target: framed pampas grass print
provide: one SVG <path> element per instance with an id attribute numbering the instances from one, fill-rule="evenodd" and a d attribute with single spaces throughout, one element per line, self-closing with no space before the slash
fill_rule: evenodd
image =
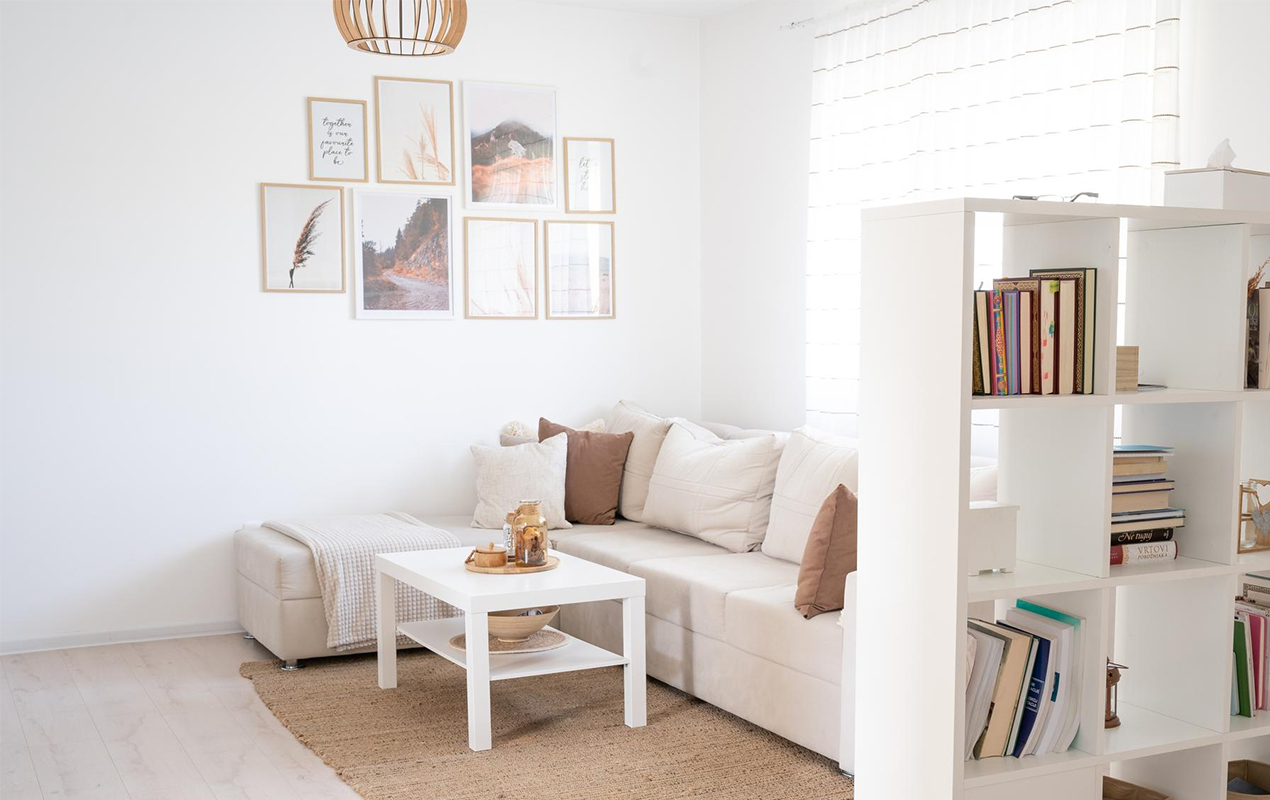
<path id="1" fill-rule="evenodd" d="M 612 214 L 616 212 L 615 197 L 615 175 L 614 140 L 610 138 L 597 138 L 564 137 L 565 213 L 582 214 Z"/>
<path id="2" fill-rule="evenodd" d="M 485 218 L 470 217 L 464 219 L 464 262 L 465 316 L 470 319 L 532 320 L 537 318 L 537 222 L 531 219 Z"/>
<path id="3" fill-rule="evenodd" d="M 553 88 L 523 85 L 464 81 L 465 141 L 469 179 L 466 183 L 468 208 L 497 208 L 526 211 L 558 208 L 557 164 L 558 142 L 556 126 L 556 92 Z"/>
<path id="4" fill-rule="evenodd" d="M 610 222 L 546 221 L 544 225 L 546 317 L 550 319 L 613 319 L 615 315 L 614 262 L 614 224 Z"/>
<path id="5" fill-rule="evenodd" d="M 261 183 L 260 190 L 263 290 L 269 292 L 345 292 L 344 192 L 340 187 L 293 184 Z"/>
<path id="6" fill-rule="evenodd" d="M 356 316 L 360 319 L 448 319 L 453 317 L 452 246 L 452 205 L 450 197 L 411 192 L 370 191 L 356 190 L 354 194 L 354 260 L 356 272 Z"/>
<path id="7" fill-rule="evenodd" d="M 430 185 L 455 185 L 454 107 L 452 82 L 409 78 L 375 77 L 375 101 L 378 137 L 377 146 L 377 169 L 379 182 Z"/>

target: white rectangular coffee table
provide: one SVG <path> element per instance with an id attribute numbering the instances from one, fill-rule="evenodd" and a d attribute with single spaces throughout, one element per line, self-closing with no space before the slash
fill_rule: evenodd
<path id="1" fill-rule="evenodd" d="M 554 551 L 550 552 L 562 562 L 555 570 L 519 575 L 480 574 L 467 571 L 464 566 L 470 547 L 377 555 L 378 679 L 381 690 L 397 687 L 397 633 L 402 634 L 466 670 L 469 747 L 476 752 L 492 748 L 490 693 L 490 681 L 620 665 L 624 666 L 625 724 L 633 728 L 646 725 L 646 703 L 644 579 Z M 535 653 L 490 655 L 488 647 L 488 613 L 492 611 L 589 602 L 601 600 L 621 600 L 623 605 L 623 652 L 619 655 L 572 637 L 562 648 Z M 397 624 L 395 596 L 397 580 L 464 611 L 463 617 Z M 449 639 L 460 633 L 466 633 L 466 649 L 460 652 L 449 645 Z"/>

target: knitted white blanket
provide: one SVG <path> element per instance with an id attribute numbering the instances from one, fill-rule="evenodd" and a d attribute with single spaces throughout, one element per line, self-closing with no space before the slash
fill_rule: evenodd
<path id="1" fill-rule="evenodd" d="M 376 554 L 455 547 L 461 543 L 453 534 L 425 524 L 407 514 L 392 512 L 384 514 L 323 517 L 264 522 L 263 526 L 287 535 L 308 546 L 313 553 L 328 629 L 327 646 L 342 651 L 372 645 L 376 640 L 376 577 L 374 563 Z M 402 622 L 443 618 L 458 614 L 454 608 L 411 587 L 399 586 L 396 596 L 397 621 Z"/>

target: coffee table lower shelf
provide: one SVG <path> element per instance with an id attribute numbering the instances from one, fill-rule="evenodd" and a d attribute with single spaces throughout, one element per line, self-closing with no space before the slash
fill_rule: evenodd
<path id="1" fill-rule="evenodd" d="M 554 650 L 532 653 L 508 654 L 490 654 L 489 659 L 489 680 L 503 680 L 572 671 L 627 665 L 628 659 L 573 637 L 568 637 L 568 643 Z M 463 669 L 467 669 L 467 652 L 455 649 L 448 643 L 452 637 L 465 632 L 464 617 L 397 624 L 397 631 Z"/>

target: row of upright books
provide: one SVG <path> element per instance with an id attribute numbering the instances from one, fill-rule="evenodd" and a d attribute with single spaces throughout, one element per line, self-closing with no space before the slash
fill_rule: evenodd
<path id="1" fill-rule="evenodd" d="M 1270 280 L 1262 287 L 1251 286 L 1249 290 L 1247 325 L 1248 338 L 1246 365 L 1247 373 L 1245 388 L 1270 389 Z"/>
<path id="2" fill-rule="evenodd" d="M 1234 623 L 1233 662 L 1231 685 L 1231 716 L 1255 717 L 1258 711 L 1265 711 L 1270 700 L 1267 695 L 1267 672 L 1270 665 L 1270 575 L 1251 574 L 1243 577 L 1241 594 L 1236 598 Z"/>
<path id="3" fill-rule="evenodd" d="M 1167 475 L 1167 462 L 1172 454 L 1172 448 L 1158 445 L 1117 445 L 1114 449 L 1112 482 L 1111 535 L 1110 564 L 1115 565 L 1177 559 L 1176 531 L 1185 525 L 1185 509 L 1174 507 L 1170 501 L 1176 484 Z"/>
<path id="4" fill-rule="evenodd" d="M 1084 619 L 1021 599 L 996 623 L 975 619 L 968 620 L 967 639 L 965 758 L 1020 757 L 1033 754 L 1067 751 L 1079 729 Z"/>
<path id="5" fill-rule="evenodd" d="M 992 289 L 974 291 L 973 391 L 978 395 L 1017 395 L 1094 394 L 1097 269 L 1090 268 L 1032 270 L 1027 278 L 994 279 Z"/>

